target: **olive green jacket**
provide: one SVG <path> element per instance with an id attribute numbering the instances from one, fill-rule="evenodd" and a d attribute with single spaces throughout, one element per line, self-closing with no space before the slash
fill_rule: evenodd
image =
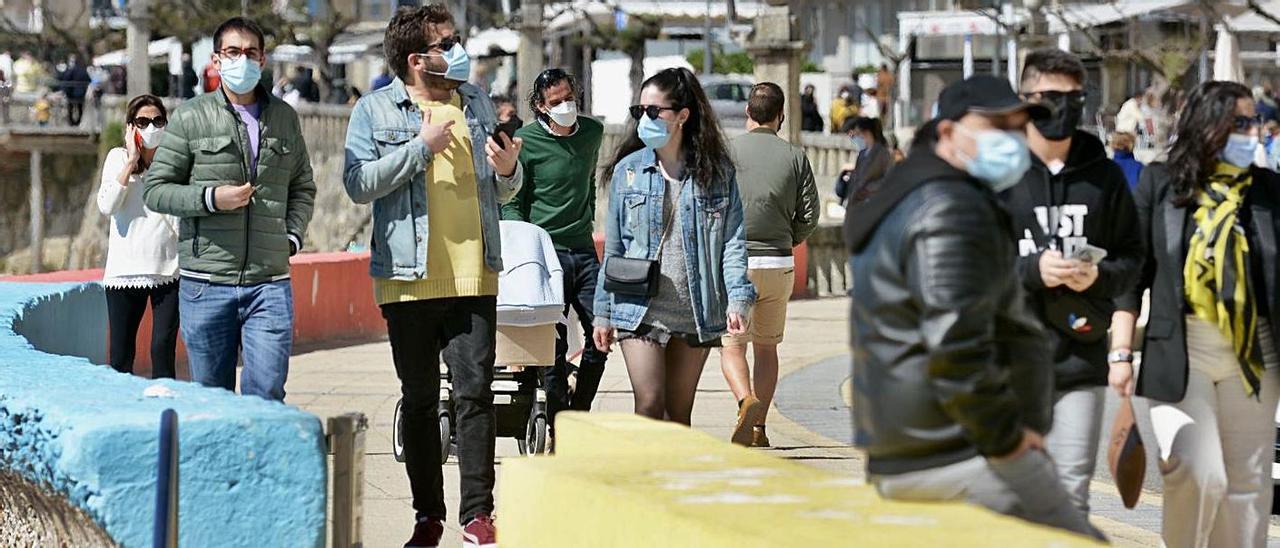
<path id="1" fill-rule="evenodd" d="M 256 172 L 250 173 L 250 142 L 246 127 L 221 90 L 191 99 L 174 111 L 145 178 L 144 202 L 151 210 L 180 217 L 178 250 L 181 275 L 220 284 L 250 285 L 288 278 L 290 256 L 300 250 L 312 213 L 316 188 L 306 147 L 295 110 L 259 85 L 256 92 L 261 105 L 259 147 Z M 255 190 L 247 207 L 221 212 L 214 209 L 213 188 L 251 182 Z"/>

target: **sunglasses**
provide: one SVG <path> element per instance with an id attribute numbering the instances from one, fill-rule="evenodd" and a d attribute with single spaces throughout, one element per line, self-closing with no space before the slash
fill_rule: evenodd
<path id="1" fill-rule="evenodd" d="M 652 120 L 656 120 L 660 115 L 662 111 L 678 111 L 681 107 L 663 107 L 655 105 L 633 105 L 629 107 L 629 112 L 632 118 L 639 121 L 642 115 L 646 115 Z"/>
<path id="2" fill-rule="evenodd" d="M 450 51 L 455 45 L 464 43 L 461 35 L 453 35 L 442 39 L 438 42 L 428 45 L 426 49 L 429 52 L 437 48 L 438 48 L 442 51 Z"/>
<path id="3" fill-rule="evenodd" d="M 1075 106 L 1083 106 L 1087 96 L 1084 91 L 1077 90 L 1068 92 L 1058 91 L 1046 91 L 1023 94 L 1024 99 L 1030 100 L 1047 102 L 1053 104 L 1067 104 Z"/>
<path id="4" fill-rule="evenodd" d="M 1235 116 L 1234 121 L 1234 127 L 1235 131 L 1246 132 L 1253 128 L 1262 125 L 1262 120 L 1260 116 L 1255 116 L 1251 117 L 1247 116 Z"/>
<path id="5" fill-rule="evenodd" d="M 149 118 L 145 117 L 137 117 L 131 122 L 137 129 L 144 129 L 149 126 L 153 125 L 157 128 L 164 128 L 167 124 L 166 118 L 162 117 Z"/>

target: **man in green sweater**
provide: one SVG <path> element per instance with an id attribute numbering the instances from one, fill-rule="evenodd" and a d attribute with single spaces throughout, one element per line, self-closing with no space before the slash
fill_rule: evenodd
<path id="1" fill-rule="evenodd" d="M 571 393 L 569 386 L 571 367 L 566 356 L 568 350 L 567 325 L 557 325 L 556 364 L 543 375 L 547 394 L 549 423 L 553 426 L 556 413 L 565 409 L 589 411 L 601 379 L 607 355 L 598 351 L 591 340 L 594 294 L 600 265 L 593 240 L 593 223 L 595 211 L 595 171 L 603 134 L 603 123 L 591 118 L 578 116 L 577 107 L 580 90 L 574 78 L 564 70 L 553 68 L 541 73 L 535 81 L 529 100 L 536 121 L 515 132 L 525 142 L 518 158 L 524 169 L 523 186 L 515 199 L 503 207 L 502 219 L 531 222 L 546 230 L 552 238 L 563 271 L 565 314 L 571 307 L 577 312 L 585 337 L 575 388 Z"/>
<path id="2" fill-rule="evenodd" d="M 731 439 L 734 443 L 754 447 L 769 447 L 765 429 L 765 418 L 778 381 L 778 346 L 783 340 L 787 306 L 796 274 L 792 249 L 807 239 L 817 226 L 819 218 L 819 199 L 811 167 L 802 149 L 777 136 L 785 116 L 783 90 L 772 82 L 763 82 L 752 87 L 747 104 L 747 132 L 732 141 L 744 213 L 748 255 L 748 276 L 757 289 L 758 297 L 746 334 L 725 336 L 722 340 L 722 371 L 739 405 L 737 423 Z M 749 370 L 746 353 L 748 343 L 754 348 L 754 377 Z"/>

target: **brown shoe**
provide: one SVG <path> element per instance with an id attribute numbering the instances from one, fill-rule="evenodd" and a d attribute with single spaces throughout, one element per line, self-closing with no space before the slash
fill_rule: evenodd
<path id="1" fill-rule="evenodd" d="M 736 426 L 730 440 L 735 444 L 750 447 L 753 437 L 753 426 L 761 421 L 766 410 L 764 404 L 753 396 L 748 395 L 743 401 L 739 410 Z"/>
<path id="2" fill-rule="evenodd" d="M 750 447 L 759 448 L 767 448 L 771 447 L 770 443 L 763 425 L 758 425 L 753 427 L 752 436 L 752 442 Z"/>

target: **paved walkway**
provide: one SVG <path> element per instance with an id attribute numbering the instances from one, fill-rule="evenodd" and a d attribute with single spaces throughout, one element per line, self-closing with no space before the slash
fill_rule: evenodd
<path id="1" fill-rule="evenodd" d="M 787 339 L 780 348 L 782 382 L 769 420 L 770 452 L 780 457 L 796 460 L 857 479 L 863 479 L 863 455 L 848 445 L 852 433 L 848 409 L 840 390 L 849 374 L 847 356 L 847 299 L 834 298 L 794 302 L 788 314 Z M 287 401 L 323 417 L 359 410 L 369 416 L 370 428 L 366 442 L 364 520 L 364 544 L 373 547 L 400 546 L 408 537 L 414 515 L 403 465 L 393 459 L 391 445 L 392 415 L 400 393 L 386 341 L 299 354 L 292 362 Z M 1148 491 L 1137 511 L 1124 510 L 1111 483 L 1100 479 L 1093 484 L 1094 521 L 1120 546 L 1159 546 L 1159 494 Z M 718 353 L 713 352 L 704 371 L 693 416 L 693 426 L 727 440 L 736 415 L 736 405 L 720 371 Z M 619 351 L 611 355 L 594 409 L 625 412 L 633 409 L 630 385 Z M 446 465 L 446 496 L 452 513 L 458 508 L 458 475 L 456 458 Z M 520 457 L 513 439 L 499 439 L 497 449 L 499 460 Z M 443 546 L 459 546 L 458 525 L 452 522 Z"/>
<path id="2" fill-rule="evenodd" d="M 366 439 L 364 519 L 364 539 L 367 547 L 399 547 L 409 536 L 414 515 L 403 465 L 392 457 L 392 417 L 400 393 L 387 342 L 377 342 L 299 354 L 292 361 L 286 401 L 323 417 L 354 411 L 365 412 L 371 425 Z M 783 374 L 847 352 L 844 322 L 848 303 L 840 298 L 797 302 L 789 313 L 788 339 L 780 348 Z M 861 477 L 863 467 L 860 454 L 848 446 L 808 431 L 775 412 L 770 418 L 769 434 L 777 455 L 798 460 L 851 476 Z M 736 405 L 720 371 L 718 354 L 713 352 L 705 368 L 693 417 L 694 426 L 727 440 L 736 416 Z M 612 353 L 595 405 L 595 410 L 632 411 L 632 394 L 620 352 Z M 458 475 L 456 459 L 452 458 L 446 466 L 446 495 L 451 512 L 456 512 L 458 500 Z M 513 439 L 499 439 L 497 447 L 498 459 L 521 458 Z M 460 545 L 458 524 L 450 523 L 444 546 Z M 830 379 L 827 389 L 836 394 L 841 378 Z"/>

